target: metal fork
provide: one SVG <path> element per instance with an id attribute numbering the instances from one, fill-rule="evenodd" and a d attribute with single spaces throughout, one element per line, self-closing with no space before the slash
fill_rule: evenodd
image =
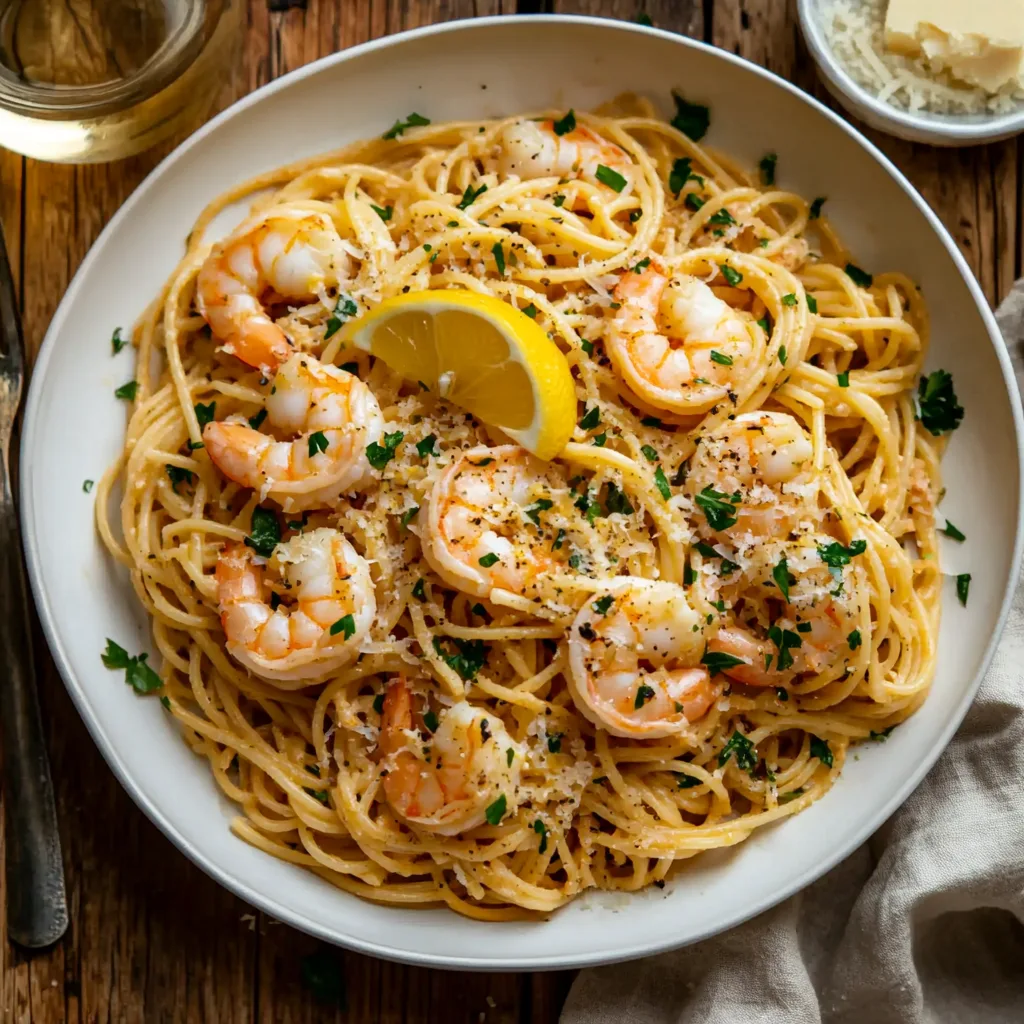
<path id="1" fill-rule="evenodd" d="M 21 534 L 11 486 L 9 447 L 22 392 L 25 362 L 22 332 L 11 271 L 3 236 L 0 228 L 0 647 L 6 663 L 6 679 L 0 677 L 0 733 L 2 737 L 5 826 L 4 838 L 8 936 L 17 944 L 34 949 L 55 943 L 66 931 L 68 920 L 63 867 L 53 790 L 37 692 L 30 628 L 30 601 L 23 567 Z"/>

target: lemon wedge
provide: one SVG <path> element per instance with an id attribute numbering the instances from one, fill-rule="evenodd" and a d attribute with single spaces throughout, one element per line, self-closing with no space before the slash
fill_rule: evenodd
<path id="1" fill-rule="evenodd" d="M 341 340 L 373 355 L 407 379 L 422 382 L 434 393 L 468 411 L 484 423 L 497 427 L 540 459 L 557 457 L 570 438 L 575 425 L 577 406 L 574 383 L 565 356 L 530 317 L 495 296 L 464 290 L 435 290 L 409 293 L 386 300 L 361 318 L 345 323 Z"/>

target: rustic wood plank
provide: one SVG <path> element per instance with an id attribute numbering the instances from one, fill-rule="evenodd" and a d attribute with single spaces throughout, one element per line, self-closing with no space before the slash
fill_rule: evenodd
<path id="1" fill-rule="evenodd" d="M 648 16 L 656 27 L 674 31 L 699 39 L 704 38 L 705 32 L 704 4 L 699 0 L 550 0 L 550 9 L 556 13 L 600 16 L 622 20 L 635 20 L 642 15 Z"/>

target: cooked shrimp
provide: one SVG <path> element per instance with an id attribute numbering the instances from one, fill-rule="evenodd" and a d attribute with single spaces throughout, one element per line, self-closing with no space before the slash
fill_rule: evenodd
<path id="1" fill-rule="evenodd" d="M 478 447 L 465 451 L 445 469 L 436 482 L 431 493 L 423 543 L 424 554 L 432 567 L 447 583 L 485 599 L 495 587 L 523 595 L 542 574 L 563 567 L 572 553 L 572 496 L 552 465 L 543 463 L 516 445 Z M 557 527 L 564 522 L 569 528 L 559 539 Z"/>
<path id="2" fill-rule="evenodd" d="M 786 534 L 801 518 L 816 519 L 819 479 L 813 464 L 813 446 L 810 438 L 796 419 L 787 413 L 761 411 L 742 414 L 726 422 L 702 437 L 694 454 L 686 481 L 687 491 L 697 504 L 700 531 L 705 535 L 727 535 L 735 540 L 749 534 L 753 539 Z"/>
<path id="3" fill-rule="evenodd" d="M 277 579 L 267 587 L 263 565 L 251 549 L 240 543 L 225 548 L 218 558 L 216 573 L 218 600 L 228 653 L 252 673 L 285 689 L 297 689 L 319 680 L 354 658 L 373 621 L 376 610 L 375 595 L 367 561 L 358 554 L 344 536 L 331 528 L 318 528 L 277 545 L 266 567 Z M 278 598 L 268 603 L 268 591 Z"/>
<path id="4" fill-rule="evenodd" d="M 440 711 L 437 729 L 432 736 L 413 709 L 413 694 L 403 677 L 394 677 L 388 684 L 384 701 L 379 744 L 384 793 L 390 806 L 405 820 L 442 835 L 457 835 L 487 822 L 489 809 L 496 820 L 515 814 L 520 770 L 526 758 L 522 746 L 511 739 L 501 719 L 464 700 Z"/>
<path id="5" fill-rule="evenodd" d="M 735 310 L 715 295 L 705 282 L 686 274 L 670 278 L 665 267 L 656 257 L 649 257 L 650 262 L 640 270 L 628 270 L 621 276 L 613 294 L 618 306 L 606 332 L 606 347 L 616 369 L 635 394 L 655 407 L 686 414 L 702 413 L 735 391 L 749 372 L 753 350 L 749 314 Z"/>
<path id="6" fill-rule="evenodd" d="M 300 435 L 291 441 L 278 440 L 253 428 L 241 417 L 207 423 L 202 434 L 211 461 L 232 481 L 260 491 L 261 500 L 271 496 L 287 512 L 334 505 L 343 493 L 357 489 L 374 476 L 366 455 L 366 447 L 380 438 L 385 423 L 373 393 L 359 378 L 334 366 L 322 364 L 311 356 L 295 353 L 277 371 L 266 406 L 268 424 L 283 432 Z"/>
<path id="7" fill-rule="evenodd" d="M 703 621 L 688 603 L 684 590 L 677 584 L 623 576 L 611 582 L 582 608 L 572 625 L 569 638 L 570 692 L 579 711 L 594 724 L 616 736 L 638 739 L 663 737 L 683 732 L 709 711 L 719 692 L 700 662 L 704 647 Z"/>
<path id="8" fill-rule="evenodd" d="M 197 307 L 226 351 L 268 374 L 292 354 L 293 346 L 280 327 L 269 316 L 261 300 L 270 291 L 277 298 L 309 298 L 344 279 L 350 273 L 350 258 L 330 218 L 324 214 L 287 210 L 281 210 L 247 222 L 215 246 L 198 273 L 196 288 Z"/>
<path id="9" fill-rule="evenodd" d="M 858 631 L 860 598 L 864 587 L 861 571 L 854 555 L 844 564 L 828 564 L 823 555 L 844 547 L 830 535 L 812 532 L 782 546 L 789 583 L 787 596 L 781 592 L 773 572 L 779 564 L 774 554 L 761 560 L 759 569 L 747 573 L 747 581 L 736 584 L 757 600 L 736 602 L 735 609 L 736 622 L 723 626 L 709 643 L 709 649 L 741 659 L 743 663 L 724 670 L 731 678 L 751 686 L 783 686 L 799 675 L 833 670 L 838 674 L 855 656 L 853 652 L 866 640 Z"/>
<path id="10" fill-rule="evenodd" d="M 503 176 L 515 175 L 525 180 L 547 177 L 566 179 L 582 178 L 593 183 L 599 183 L 598 167 L 603 166 L 623 176 L 627 182 L 620 194 L 627 195 L 632 185 L 634 165 L 625 151 L 584 126 L 579 126 L 560 136 L 555 134 L 553 121 L 536 122 L 523 119 L 507 125 L 499 137 L 500 149 L 499 168 Z"/>

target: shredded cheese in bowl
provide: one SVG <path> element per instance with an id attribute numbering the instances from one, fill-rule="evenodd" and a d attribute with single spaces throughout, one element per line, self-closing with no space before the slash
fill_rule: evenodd
<path id="1" fill-rule="evenodd" d="M 837 58 L 855 81 L 883 101 L 901 109 L 913 112 L 925 111 L 945 115 L 976 115 L 1009 113 L 1024 105 L 1024 90 L 1013 83 L 993 95 L 978 86 L 971 86 L 955 81 L 948 71 L 921 57 L 909 57 L 887 51 L 884 40 L 884 26 L 887 0 L 822 0 L 822 24 L 826 38 Z"/>

